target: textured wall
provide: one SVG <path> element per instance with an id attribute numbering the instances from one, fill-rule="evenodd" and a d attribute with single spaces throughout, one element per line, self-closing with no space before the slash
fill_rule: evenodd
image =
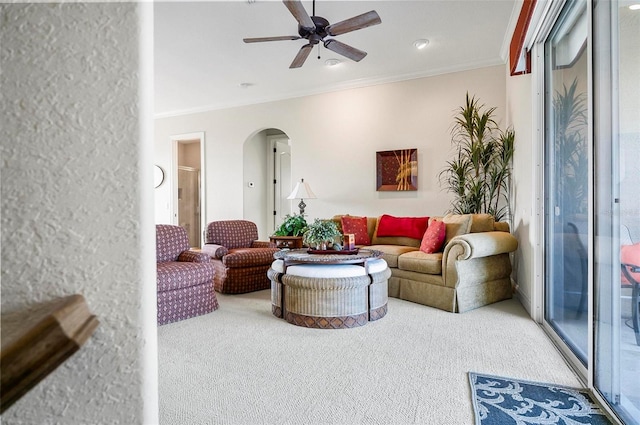
<path id="1" fill-rule="evenodd" d="M 141 260 L 141 191 L 138 164 L 140 152 L 139 95 L 139 25 L 138 6 L 131 3 L 91 4 L 1 4 L 0 53 L 3 121 L 1 126 L 2 156 L 2 311 L 24 308 L 32 303 L 75 293 L 84 295 L 90 308 L 99 318 L 100 326 L 84 347 L 5 413 L 2 418 L 4 424 L 87 424 L 110 423 L 134 424 L 143 422 L 143 383 L 144 319 L 140 313 L 145 269 Z"/>

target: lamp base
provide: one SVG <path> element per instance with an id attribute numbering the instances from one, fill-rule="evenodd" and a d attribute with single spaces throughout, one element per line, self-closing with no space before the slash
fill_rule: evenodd
<path id="1" fill-rule="evenodd" d="M 306 205 L 303 199 L 301 199 L 299 204 L 298 205 L 300 211 L 300 215 L 304 215 L 304 213 Z"/>

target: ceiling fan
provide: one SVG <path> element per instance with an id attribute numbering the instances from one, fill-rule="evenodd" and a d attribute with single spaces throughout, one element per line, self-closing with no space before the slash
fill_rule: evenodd
<path id="1" fill-rule="evenodd" d="M 298 36 L 283 36 L 252 38 L 243 38 L 244 43 L 249 43 L 273 41 L 307 39 L 308 43 L 301 47 L 289 68 L 298 68 L 302 66 L 309 55 L 314 46 L 322 42 L 324 47 L 357 62 L 363 59 L 367 53 L 332 38 L 324 39 L 329 36 L 333 37 L 381 23 L 381 19 L 375 10 L 370 11 L 331 25 L 326 18 L 315 16 L 315 0 L 313 0 L 313 12 L 312 17 L 307 13 L 300 0 L 282 0 L 285 5 L 298 22 Z"/>

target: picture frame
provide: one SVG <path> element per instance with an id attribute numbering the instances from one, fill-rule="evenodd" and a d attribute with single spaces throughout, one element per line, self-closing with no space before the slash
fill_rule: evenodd
<path id="1" fill-rule="evenodd" d="M 409 149 L 393 150 L 376 152 L 376 191 L 416 191 L 418 186 L 418 152 L 417 148 L 411 148 Z"/>

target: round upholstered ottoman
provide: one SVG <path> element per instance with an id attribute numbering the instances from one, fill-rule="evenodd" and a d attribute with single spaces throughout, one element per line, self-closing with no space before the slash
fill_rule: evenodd
<path id="1" fill-rule="evenodd" d="M 377 320 L 387 315 L 388 279 L 391 273 L 384 259 L 367 260 L 366 266 L 350 264 L 300 264 L 288 266 L 285 271 L 283 260 L 275 260 L 268 272 L 271 284 L 272 313 L 278 317 L 282 317 L 290 323 L 303 327 L 333 329 L 358 327 L 364 325 L 369 321 Z"/>

